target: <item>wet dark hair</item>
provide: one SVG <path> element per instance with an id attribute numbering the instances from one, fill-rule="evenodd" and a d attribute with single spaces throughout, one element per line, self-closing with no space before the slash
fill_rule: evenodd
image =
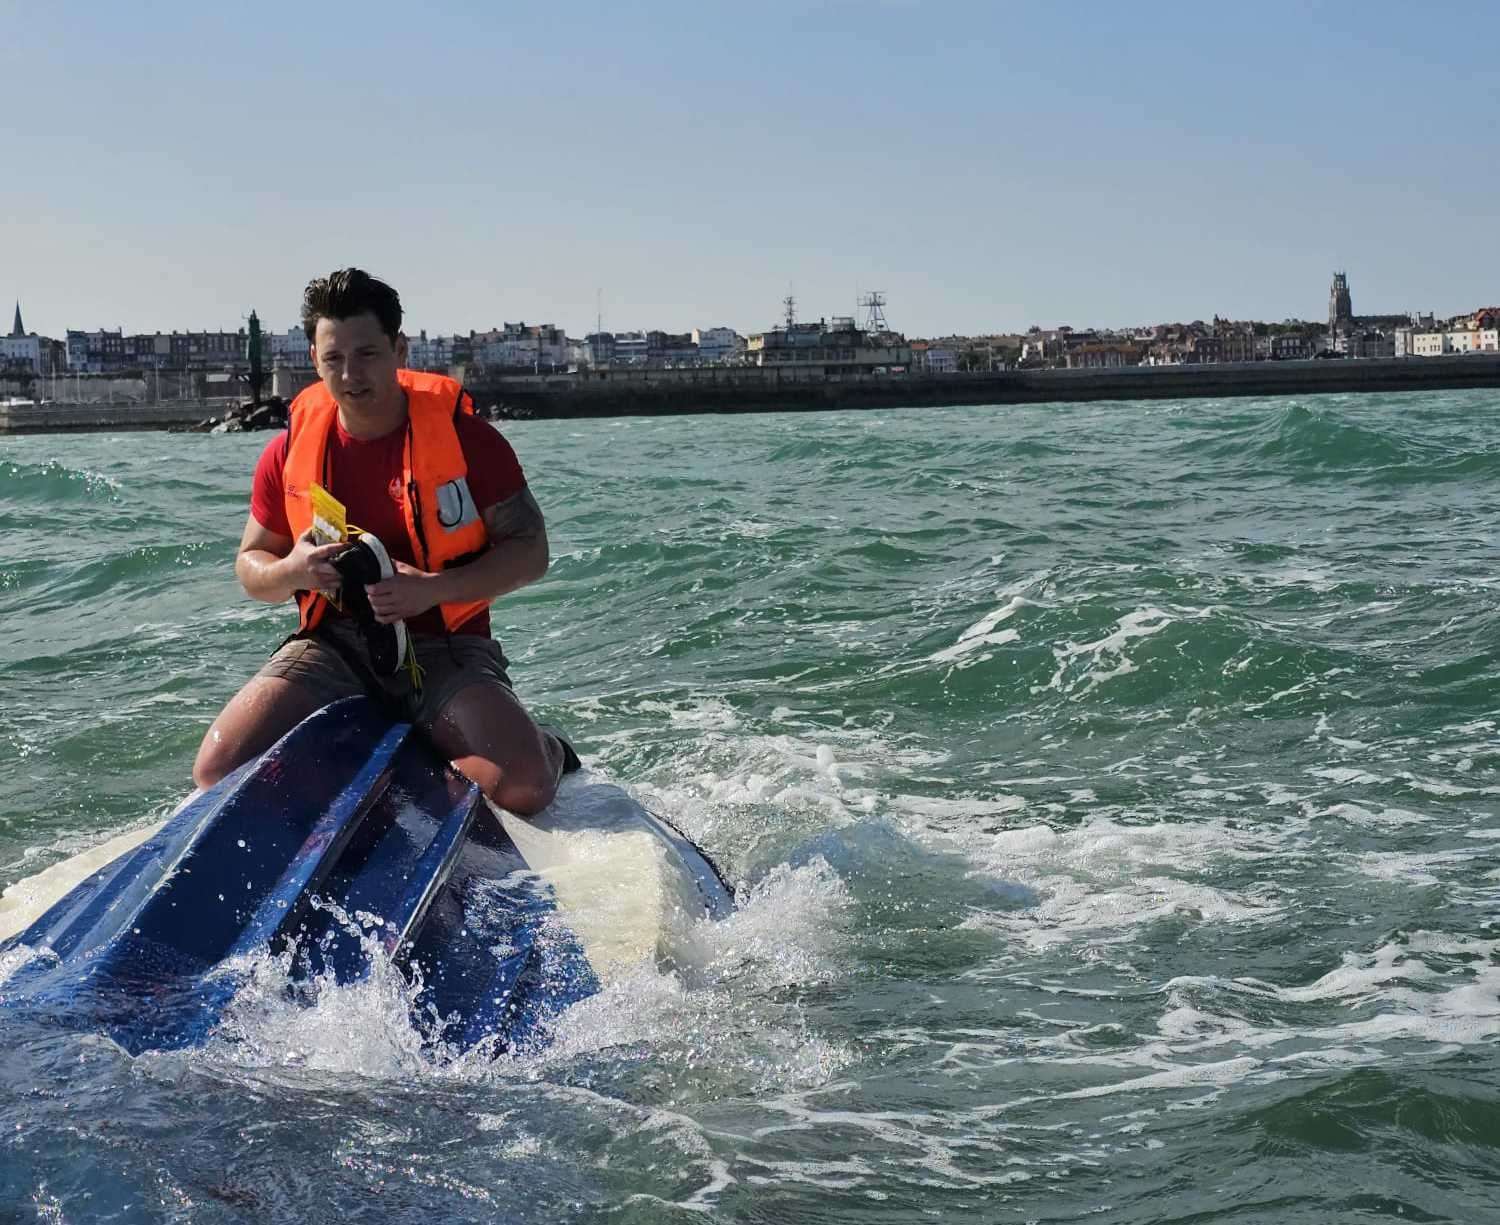
<path id="1" fill-rule="evenodd" d="M 399 334 L 402 320 L 402 310 L 398 294 L 391 286 L 359 269 L 350 267 L 310 281 L 304 293 L 301 320 L 308 341 L 313 342 L 318 320 L 322 318 L 345 320 L 368 312 L 377 317 L 382 329 L 394 344 Z"/>

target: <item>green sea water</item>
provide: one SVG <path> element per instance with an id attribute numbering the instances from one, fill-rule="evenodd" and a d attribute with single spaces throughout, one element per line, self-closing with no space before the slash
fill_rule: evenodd
<path id="1" fill-rule="evenodd" d="M 567 1015 L 548 1053 L 481 1066 L 432 1064 L 417 1048 L 394 985 L 325 994 L 311 1010 L 248 1000 L 223 1038 L 201 1051 L 130 1058 L 100 1037 L 0 1024 L 0 1221 L 1179 1222 L 1500 1221 L 1500 627 L 1497 573 L 1500 395 L 1465 392 L 505 424 L 550 524 L 552 571 L 494 610 L 522 699 L 570 732 L 586 762 L 686 829 L 740 885 L 742 908 L 680 965 L 647 965 Z M 231 574 L 259 437 L 137 434 L 0 438 L 0 885 L 10 884 L 175 804 L 207 722 L 290 629 L 288 611 L 246 601 Z"/>

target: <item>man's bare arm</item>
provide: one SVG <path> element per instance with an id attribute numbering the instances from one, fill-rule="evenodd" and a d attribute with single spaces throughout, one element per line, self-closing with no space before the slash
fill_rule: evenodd
<path id="1" fill-rule="evenodd" d="M 270 531 L 250 515 L 247 519 L 235 564 L 236 575 L 246 593 L 257 600 L 278 603 L 289 599 L 295 591 L 319 589 L 333 590 L 340 584 L 340 577 L 328 559 L 345 547 L 339 543 L 319 545 L 310 531 L 294 541 L 291 537 Z"/>
<path id="2" fill-rule="evenodd" d="M 386 622 L 408 618 L 439 604 L 495 599 L 543 577 L 548 567 L 550 556 L 543 514 L 528 488 L 486 509 L 482 515 L 491 547 L 466 564 L 436 573 L 425 573 L 397 562 L 397 576 L 367 588 L 376 619 Z"/>

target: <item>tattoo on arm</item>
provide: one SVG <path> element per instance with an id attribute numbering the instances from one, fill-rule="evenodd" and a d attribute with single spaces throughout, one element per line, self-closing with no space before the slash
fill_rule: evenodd
<path id="1" fill-rule="evenodd" d="M 544 534 L 545 528 L 542 513 L 529 489 L 523 489 L 510 498 L 486 508 L 482 515 L 490 541 L 494 543 L 513 538 L 534 539 Z"/>

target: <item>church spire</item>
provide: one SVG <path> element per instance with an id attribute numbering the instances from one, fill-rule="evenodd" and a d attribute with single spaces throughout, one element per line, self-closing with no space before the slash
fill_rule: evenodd
<path id="1" fill-rule="evenodd" d="M 14 322 L 10 337 L 15 338 L 20 338 L 26 335 L 23 324 L 18 300 L 15 306 Z"/>

